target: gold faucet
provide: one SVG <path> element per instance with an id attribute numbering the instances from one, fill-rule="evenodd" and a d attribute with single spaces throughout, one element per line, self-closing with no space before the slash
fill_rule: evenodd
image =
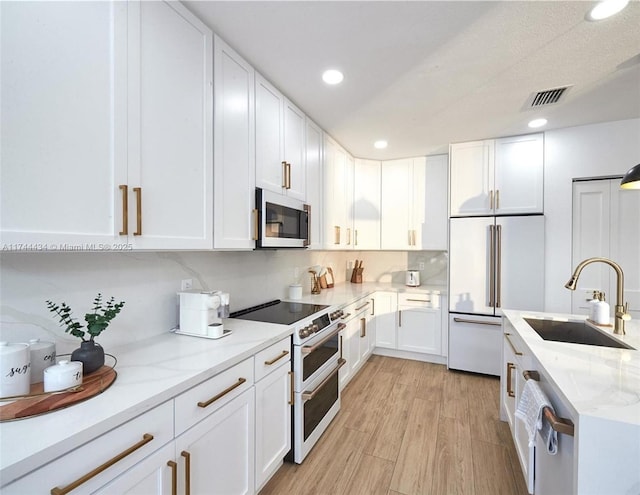
<path id="1" fill-rule="evenodd" d="M 586 259 L 579 263 L 570 279 L 565 285 L 566 289 L 575 290 L 579 276 L 583 268 L 588 265 L 595 262 L 601 262 L 609 265 L 615 270 L 617 277 L 617 286 L 616 297 L 615 314 L 614 333 L 624 335 L 625 333 L 625 321 L 632 319 L 628 312 L 628 303 L 624 304 L 624 275 L 621 267 L 616 263 L 606 258 L 600 257 L 594 257 Z"/>

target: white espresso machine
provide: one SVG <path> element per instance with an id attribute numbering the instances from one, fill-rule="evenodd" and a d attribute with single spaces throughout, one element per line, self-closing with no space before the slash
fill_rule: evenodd
<path id="1" fill-rule="evenodd" d="M 179 296 L 179 305 L 180 319 L 179 328 L 174 332 L 181 334 L 214 339 L 220 338 L 229 334 L 230 330 L 224 330 L 222 319 L 229 316 L 229 294 L 221 291 L 212 291 L 190 290 L 177 293 Z"/>

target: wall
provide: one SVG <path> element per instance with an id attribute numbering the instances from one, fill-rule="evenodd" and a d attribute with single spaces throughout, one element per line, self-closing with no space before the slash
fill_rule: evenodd
<path id="1" fill-rule="evenodd" d="M 125 307 L 112 325 L 98 340 L 107 349 L 167 332 L 178 323 L 177 293 L 182 279 L 192 279 L 194 288 L 225 290 L 230 293 L 232 311 L 278 298 L 286 298 L 288 285 L 293 282 L 297 266 L 304 293 L 310 293 L 310 277 L 306 269 L 315 264 L 332 266 L 337 281 L 344 281 L 348 273 L 347 262 L 357 259 L 364 260 L 364 281 L 404 282 L 404 271 L 409 266 L 408 254 L 404 252 L 351 252 L 282 250 L 277 251 L 225 252 L 37 253 L 3 253 L 0 262 L 0 340 L 24 341 L 30 338 L 57 339 L 59 353 L 69 352 L 78 345 L 78 340 L 65 334 L 45 305 L 45 299 L 68 303 L 81 320 L 98 292 L 126 301 Z M 446 256 L 438 252 L 411 252 L 412 259 L 425 262 L 424 280 L 433 283 L 446 283 Z M 445 270 L 442 274 L 443 258 Z"/>
<path id="2" fill-rule="evenodd" d="M 579 178 L 622 175 L 629 169 L 640 162 L 640 118 L 620 121 L 568 128 L 545 132 L 545 174 L 544 205 L 546 220 L 545 250 L 546 254 L 545 279 L 545 310 L 551 312 L 571 312 L 571 293 L 563 287 L 570 277 L 574 267 L 571 259 L 572 179 Z"/>

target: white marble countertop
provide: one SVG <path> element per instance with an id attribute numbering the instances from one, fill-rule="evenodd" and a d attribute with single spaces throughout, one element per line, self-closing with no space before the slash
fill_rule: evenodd
<path id="1" fill-rule="evenodd" d="M 230 319 L 224 321 L 225 329 L 233 330 L 231 334 L 218 340 L 213 340 L 169 333 L 128 346 L 108 350 L 118 358 L 116 369 L 118 376 L 113 385 L 104 392 L 84 402 L 43 415 L 0 424 L 0 485 L 4 485 L 38 467 L 166 401 L 186 390 L 253 355 L 272 344 L 291 334 L 289 326 Z"/>
<path id="2" fill-rule="evenodd" d="M 579 321 L 586 320 L 585 316 L 504 310 L 503 314 L 510 321 L 545 373 L 578 416 L 589 417 L 623 423 L 636 426 L 640 426 L 640 321 L 634 320 L 626 322 L 626 336 L 614 335 L 612 328 L 597 327 L 603 332 L 635 348 L 635 350 L 576 344 L 543 340 L 523 319 L 527 317 Z"/>
<path id="3" fill-rule="evenodd" d="M 117 379 L 109 389 L 87 401 L 43 415 L 0 424 L 0 486 L 9 482 L 166 401 L 186 390 L 253 355 L 292 333 L 290 326 L 232 319 L 225 319 L 225 329 L 232 329 L 232 334 L 218 340 L 212 340 L 169 333 L 130 345 L 107 350 L 117 357 Z M 300 301 L 339 307 L 380 290 L 422 293 L 434 291 L 445 292 L 446 286 L 424 286 L 412 288 L 400 284 L 378 283 L 352 284 L 348 282 L 339 284 L 331 289 L 325 289 L 318 295 L 306 294 Z"/>
<path id="4" fill-rule="evenodd" d="M 322 289 L 320 294 L 314 295 L 305 293 L 300 301 L 310 303 L 340 306 L 349 303 L 378 291 L 394 291 L 400 293 L 438 293 L 441 295 L 447 295 L 447 285 L 439 285 L 427 284 L 416 287 L 411 287 L 401 284 L 366 282 L 359 284 L 355 284 L 348 282 L 336 284 L 334 288 L 326 289 Z"/>

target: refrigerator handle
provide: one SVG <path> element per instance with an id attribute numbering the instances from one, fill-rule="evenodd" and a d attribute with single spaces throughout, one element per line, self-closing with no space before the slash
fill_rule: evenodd
<path id="1" fill-rule="evenodd" d="M 497 224 L 496 229 L 497 234 L 496 247 L 496 259 L 497 263 L 496 276 L 496 308 L 501 308 L 501 252 L 502 230 L 502 226 Z"/>
<path id="2" fill-rule="evenodd" d="M 490 237 L 489 262 L 489 291 L 488 306 L 493 308 L 494 306 L 495 280 L 495 229 L 494 225 L 490 225 L 489 228 Z"/>

